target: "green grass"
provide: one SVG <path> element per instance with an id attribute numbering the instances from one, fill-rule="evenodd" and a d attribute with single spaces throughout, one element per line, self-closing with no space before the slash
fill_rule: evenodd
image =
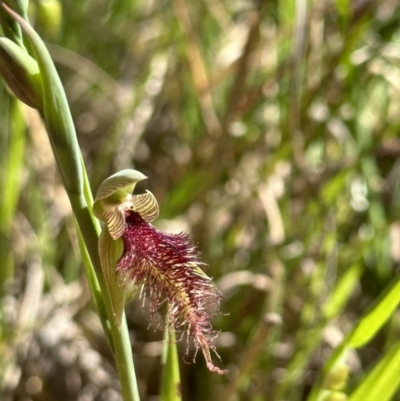
<path id="1" fill-rule="evenodd" d="M 160 204 L 160 218 L 153 223 L 165 231 L 189 232 L 209 267 L 205 270 L 224 294 L 220 314 L 213 319 L 213 327 L 222 332 L 215 340 L 222 361 L 214 360 L 217 365 L 230 371 L 223 377 L 209 372 L 200 353 L 193 364 L 194 348 L 185 357 L 186 343 L 178 342 L 182 401 L 283 401 L 344 400 L 400 400 L 398 285 L 400 230 L 399 226 L 400 86 L 400 7 L 396 2 L 385 0 L 359 7 L 347 1 L 302 3 L 266 2 L 261 6 L 239 1 L 61 1 L 63 11 L 58 31 L 37 1 L 31 3 L 31 22 L 47 44 L 66 92 L 93 192 L 105 178 L 123 168 L 136 168 L 149 178 L 137 185 L 136 192 L 152 191 Z M 0 259 L 1 263 L 0 380 L 1 400 L 113 400 L 120 391 L 114 360 L 97 317 L 84 272 L 73 215 L 39 115 L 13 98 L 0 80 Z M 167 400 L 173 389 L 166 376 L 179 383 L 173 351 L 168 355 L 162 330 L 156 330 L 158 315 L 150 328 L 149 309 L 133 296 L 125 307 L 141 401 Z M 45 329 L 55 320 L 52 338 Z"/>

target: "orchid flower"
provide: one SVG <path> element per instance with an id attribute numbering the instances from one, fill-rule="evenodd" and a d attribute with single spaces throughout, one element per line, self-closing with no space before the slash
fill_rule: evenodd
<path id="1" fill-rule="evenodd" d="M 104 249 L 114 242 L 122 241 L 123 245 L 122 253 L 113 263 L 112 270 L 117 273 L 117 281 L 125 288 L 132 283 L 136 289 L 142 287 L 141 298 L 148 297 L 150 302 L 150 311 L 153 315 L 164 302 L 168 300 L 167 326 L 182 333 L 182 337 L 193 340 L 196 350 L 201 349 L 206 360 L 207 366 L 211 371 L 221 374 L 226 373 L 212 363 L 210 349 L 218 356 L 213 339 L 218 333 L 212 329 L 210 320 L 213 315 L 208 312 L 209 308 L 214 307 L 218 310 L 221 295 L 210 279 L 199 267 L 204 265 L 199 258 L 199 251 L 190 241 L 187 234 L 170 234 L 157 230 L 151 223 L 158 217 L 159 207 L 154 195 L 148 191 L 144 194 L 132 195 L 133 189 L 137 182 L 147 177 L 135 170 L 123 170 L 104 181 L 98 189 L 93 209 L 96 216 L 105 223 L 106 236 L 109 240 L 101 240 L 99 249 L 101 258 L 108 265 L 110 260 L 104 254 Z M 115 312 L 119 314 L 122 302 L 119 297 Z M 121 292 L 110 287 L 116 297 Z M 106 276 L 111 277 L 109 271 Z"/>

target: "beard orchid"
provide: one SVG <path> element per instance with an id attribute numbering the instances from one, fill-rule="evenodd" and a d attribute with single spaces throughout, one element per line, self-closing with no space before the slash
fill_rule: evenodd
<path id="1" fill-rule="evenodd" d="M 192 339 L 197 351 L 201 349 L 210 370 L 222 374 L 226 372 L 215 366 L 212 361 L 210 350 L 217 354 L 213 340 L 218 333 L 212 329 L 210 321 L 213 315 L 207 311 L 212 308 L 218 311 L 221 295 L 210 279 L 200 268 L 205 264 L 200 261 L 198 248 L 192 244 L 186 234 L 169 234 L 156 229 L 151 222 L 157 218 L 159 213 L 158 203 L 152 193 L 148 191 L 144 194 L 132 195 L 135 184 L 147 177 L 135 170 L 123 170 L 104 181 L 98 189 L 93 209 L 96 216 L 104 222 L 105 226 L 99 244 L 100 255 L 107 279 L 110 293 L 114 295 L 114 313 L 119 316 L 122 312 L 124 300 L 120 290 L 132 285 L 136 288 L 141 288 L 141 298 L 149 297 L 150 313 L 154 314 L 164 302 L 168 303 L 167 317 L 168 327 L 182 333 L 188 342 Z"/>

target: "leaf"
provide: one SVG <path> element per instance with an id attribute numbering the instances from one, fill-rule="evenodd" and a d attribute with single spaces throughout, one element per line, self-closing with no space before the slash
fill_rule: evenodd
<path id="1" fill-rule="evenodd" d="M 337 316 L 340 312 L 351 295 L 353 290 L 359 279 L 362 270 L 360 264 L 355 264 L 350 267 L 345 272 L 336 286 L 334 291 L 327 302 L 324 306 L 324 313 L 327 320 L 329 320 Z"/>
<path id="2" fill-rule="evenodd" d="M 384 291 L 380 297 L 369 310 L 365 313 L 364 317 L 360 319 L 358 323 L 344 340 L 335 350 L 324 366 L 324 372 L 308 398 L 309 401 L 319 400 L 323 390 L 323 383 L 330 373 L 345 356 L 347 351 L 353 348 L 359 348 L 365 345 L 371 340 L 387 321 L 399 304 L 400 302 L 400 278 L 396 278 L 394 282 Z"/>
<path id="3" fill-rule="evenodd" d="M 362 401 L 371 400 L 387 401 L 391 400 L 395 392 L 399 388 L 400 382 L 400 342 L 396 342 L 386 353 L 384 356 L 349 397 L 349 401 Z"/>
<path id="4" fill-rule="evenodd" d="M 356 326 L 346 342 L 349 347 L 359 348 L 369 342 L 378 331 L 386 322 L 400 303 L 400 280 L 398 277 L 395 282 L 384 292 L 374 305 L 359 322 Z"/>

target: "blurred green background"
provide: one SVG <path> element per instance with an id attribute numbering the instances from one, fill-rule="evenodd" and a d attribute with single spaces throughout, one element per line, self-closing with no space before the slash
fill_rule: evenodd
<path id="1" fill-rule="evenodd" d="M 155 226 L 168 232 L 189 232 L 209 266 L 206 270 L 222 293 L 221 314 L 212 319 L 214 327 L 222 332 L 215 341 L 222 360 L 215 363 L 230 372 L 222 377 L 208 371 L 201 354 L 193 364 L 194 349 L 184 356 L 186 344 L 180 344 L 183 400 L 188 401 L 306 401 L 328 357 L 398 274 L 400 261 L 400 5 L 397 0 L 267 1 L 225 0 L 121 0 L 117 1 L 31 0 L 31 22 L 47 43 L 66 89 L 93 190 L 109 175 L 123 168 L 136 168 L 150 178 L 136 187 L 139 193 L 149 188 L 159 201 L 161 214 Z M 96 315 L 82 267 L 72 214 L 38 112 L 18 104 L 0 81 L 0 254 L 1 272 L 0 385 L 3 401 L 121 401 L 113 359 Z M 159 401 L 162 333 L 138 300 L 132 299 L 126 308 L 142 401 Z M 397 345 L 400 332 L 400 314 L 396 310 L 368 344 L 347 354 L 348 379 L 334 388 L 350 394 L 390 348 Z M 394 391 L 392 400 L 400 400 Z"/>

